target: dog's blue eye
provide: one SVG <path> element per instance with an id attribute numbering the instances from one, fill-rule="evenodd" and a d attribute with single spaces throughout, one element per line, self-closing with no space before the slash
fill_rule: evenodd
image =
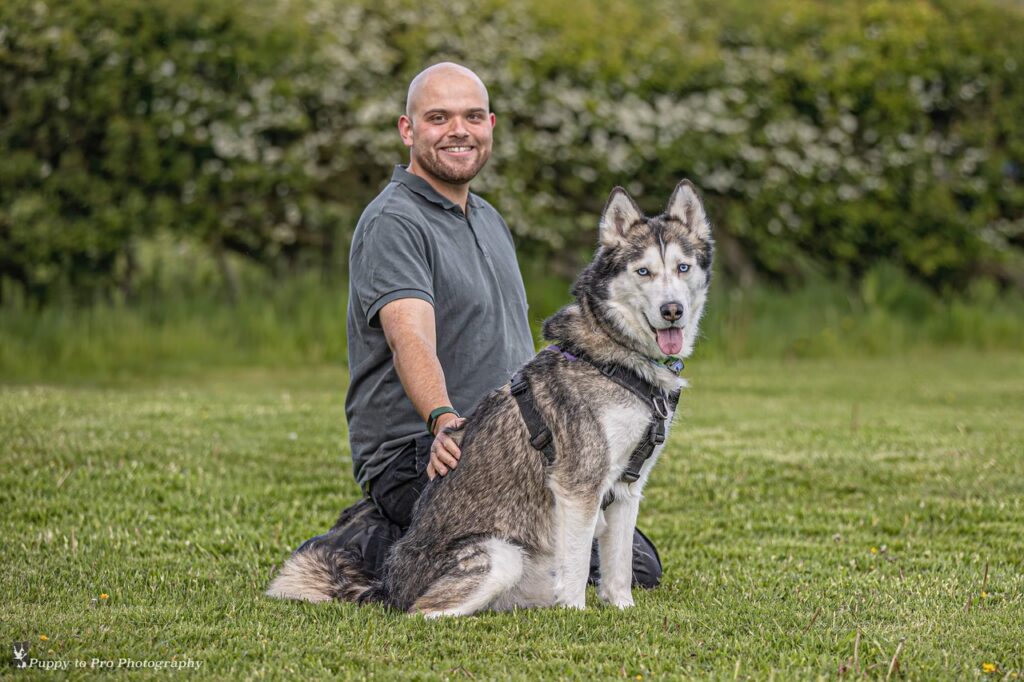
<path id="1" fill-rule="evenodd" d="M 678 267 L 678 271 L 681 273 L 685 273 L 689 271 L 690 269 L 690 265 L 685 263 L 681 263 Z"/>
<path id="2" fill-rule="evenodd" d="M 643 267 L 637 270 L 636 273 L 641 276 L 644 277 L 649 276 L 650 272 L 647 268 Z"/>

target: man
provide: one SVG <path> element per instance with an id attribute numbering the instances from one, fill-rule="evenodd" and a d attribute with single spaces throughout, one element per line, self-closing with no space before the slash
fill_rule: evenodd
<path id="1" fill-rule="evenodd" d="M 457 467 L 461 452 L 443 429 L 460 423 L 482 397 L 507 382 L 516 369 L 534 354 L 525 295 L 510 231 L 494 207 L 469 191 L 469 184 L 490 158 L 494 120 L 485 86 L 473 71 L 452 63 L 440 63 L 425 70 L 410 83 L 405 114 L 398 119 L 398 130 L 411 155 L 408 167 L 396 167 L 390 184 L 369 204 L 357 224 L 350 253 L 350 289 L 347 321 L 350 381 L 346 404 L 355 477 L 369 497 L 344 513 L 338 523 L 351 526 L 341 536 L 347 547 L 360 553 L 369 572 L 378 575 L 388 548 L 410 524 L 413 506 L 426 482 Z M 655 548 L 638 532 L 634 545 L 634 570 L 638 583 L 652 588 L 661 576 Z"/>

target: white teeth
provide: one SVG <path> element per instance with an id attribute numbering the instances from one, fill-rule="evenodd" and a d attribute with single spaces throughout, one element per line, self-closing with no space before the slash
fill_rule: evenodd
<path id="1" fill-rule="evenodd" d="M 444 149 L 450 152 L 457 153 L 469 151 L 471 150 L 471 147 L 449 147 Z"/>

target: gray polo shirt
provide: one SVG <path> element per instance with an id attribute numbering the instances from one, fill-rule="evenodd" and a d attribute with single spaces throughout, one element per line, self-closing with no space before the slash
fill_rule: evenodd
<path id="1" fill-rule="evenodd" d="M 379 474 L 412 439 L 428 431 L 404 391 L 379 321 L 379 310 L 390 301 L 414 297 L 433 304 L 436 323 L 437 351 L 452 404 L 461 414 L 468 414 L 485 395 L 507 382 L 516 369 L 535 353 L 528 321 L 526 297 L 510 231 L 497 211 L 483 199 L 470 193 L 467 216 L 458 205 L 438 194 L 426 181 L 398 165 L 388 186 L 366 208 L 356 226 L 349 258 L 349 294 L 347 323 L 350 382 L 345 402 L 356 481 L 362 486 Z"/>

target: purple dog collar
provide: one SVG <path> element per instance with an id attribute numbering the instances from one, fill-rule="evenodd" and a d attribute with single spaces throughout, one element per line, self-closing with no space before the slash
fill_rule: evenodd
<path id="1" fill-rule="evenodd" d="M 558 345 L 552 344 L 548 346 L 543 350 L 549 350 L 554 352 L 561 353 L 566 360 L 571 361 L 577 361 L 578 357 L 567 351 L 562 349 Z"/>
<path id="2" fill-rule="evenodd" d="M 682 359 L 675 357 L 668 357 L 661 362 L 651 359 L 652 364 L 667 367 L 669 370 L 678 375 L 684 368 L 684 363 Z M 568 351 L 563 349 L 556 344 L 551 344 L 543 350 L 559 353 L 567 360 L 571 362 L 579 360 L 579 358 Z"/>

